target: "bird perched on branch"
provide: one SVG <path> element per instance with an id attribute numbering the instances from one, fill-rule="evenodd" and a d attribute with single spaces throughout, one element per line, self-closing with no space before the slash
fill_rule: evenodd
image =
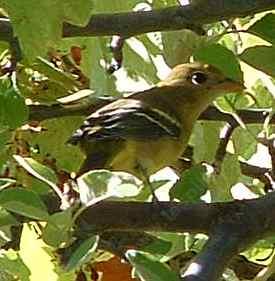
<path id="1" fill-rule="evenodd" d="M 172 165 L 182 154 L 186 147 L 194 125 L 199 116 L 215 98 L 228 92 L 239 91 L 243 89 L 242 84 L 226 77 L 218 70 L 210 65 L 199 63 L 177 65 L 173 68 L 169 76 L 154 87 L 144 91 L 135 93 L 127 97 L 121 98 L 106 105 L 97 110 L 87 117 L 83 124 L 72 136 L 68 142 L 72 144 L 78 144 L 86 154 L 86 158 L 78 174 L 80 175 L 90 170 L 97 169 L 105 169 L 125 171 L 143 179 L 163 168 Z"/>

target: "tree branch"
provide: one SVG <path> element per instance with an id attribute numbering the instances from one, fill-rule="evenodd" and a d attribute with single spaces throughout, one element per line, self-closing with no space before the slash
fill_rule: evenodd
<path id="1" fill-rule="evenodd" d="M 260 110 L 256 110 L 252 109 L 254 110 L 237 110 L 236 113 L 245 124 L 263 124 L 265 120 L 268 115 L 267 111 Z M 209 108 L 200 115 L 199 119 L 203 120 L 216 121 L 224 121 L 230 124 L 235 123 L 235 121 L 232 115 L 230 114 L 224 113 L 218 110 L 216 107 L 210 106 Z M 270 125 L 275 123 L 275 117 L 273 116 L 270 121 Z"/>
<path id="2" fill-rule="evenodd" d="M 212 281 L 219 280 L 225 268 L 233 256 L 238 253 L 237 248 L 238 240 L 233 236 L 228 236 L 228 234 L 223 231 L 221 233 L 211 236 L 202 250 L 193 260 L 186 270 L 182 275 L 182 281 Z"/>
<path id="3" fill-rule="evenodd" d="M 236 213 L 234 214 L 225 212 L 223 215 L 215 219 L 216 223 L 211 231 L 209 239 L 202 250 L 193 260 L 183 275 L 182 281 L 212 281 L 219 280 L 232 258 L 252 243 L 256 241 L 259 234 L 253 230 L 254 226 L 255 226 L 255 230 L 260 228 L 259 224 L 260 222 L 259 217 L 256 217 L 257 224 L 254 225 L 253 219 L 249 213 L 244 212 L 242 206 L 239 210 L 235 209 Z M 248 222 L 252 224 L 247 227 L 243 227 L 243 224 Z"/>
<path id="4" fill-rule="evenodd" d="M 186 204 L 166 202 L 159 202 L 159 204 L 132 202 L 119 202 L 106 201 L 95 205 L 92 207 L 85 210 L 81 215 L 78 221 L 79 226 L 87 233 L 89 232 L 109 230 L 118 231 L 129 231 L 134 229 L 141 231 L 164 231 L 181 231 L 184 227 L 185 231 L 209 233 L 209 219 L 208 217 L 212 209 L 212 205 L 200 204 Z M 202 214 L 206 214 L 206 218 L 202 219 Z M 113 210 L 116 210 L 113 217 Z"/>
<path id="5" fill-rule="evenodd" d="M 257 0 L 243 1 L 217 0 L 198 1 L 198 0 L 187 6 L 177 6 L 150 11 L 145 11 L 103 14 L 94 14 L 86 26 L 82 27 L 65 22 L 63 28 L 63 37 L 90 36 L 102 36 L 111 35 L 132 36 L 155 31 L 164 31 L 186 29 L 190 29 L 202 34 L 201 25 L 235 17 L 242 17 L 264 11 L 270 10 L 275 8 L 275 0 L 269 0 L 261 1 Z M 0 40 L 11 42 L 13 36 L 13 31 L 10 22 L 5 18 L 0 18 Z"/>
<path id="6" fill-rule="evenodd" d="M 235 255 L 228 266 L 231 270 L 233 270 L 237 277 L 241 280 L 252 280 L 255 276 L 256 278 L 257 274 L 266 269 L 266 266 L 251 261 L 246 258 L 245 256 L 241 255 Z M 188 265 L 195 256 L 196 256 L 197 252 L 193 250 L 189 250 L 174 257 L 167 262 L 171 269 L 177 272 L 179 272 Z M 270 277 L 272 277 L 269 281 L 274 281 L 274 274 Z M 181 262 L 179 264 L 179 258 Z"/>
<path id="7" fill-rule="evenodd" d="M 84 116 L 89 114 L 99 108 L 115 99 L 111 97 L 99 98 L 93 95 L 86 97 L 72 103 L 59 103 L 51 105 L 34 105 L 36 104 L 29 105 L 29 120 L 42 121 L 48 119 L 69 116 Z M 235 124 L 236 121 L 231 114 L 224 113 L 220 111 L 214 106 L 209 106 L 206 111 L 205 111 L 200 115 L 199 120 L 218 121 L 224 121 L 230 124 Z M 268 112 L 261 110 L 238 110 L 236 113 L 241 119 L 245 124 L 263 124 L 268 114 Z M 275 124 L 275 116 L 273 115 L 270 121 L 270 124 Z"/>
<path id="8" fill-rule="evenodd" d="M 85 233 L 90 233 L 113 230 L 128 231 L 153 231 L 190 232 L 200 232 L 209 234 L 210 238 L 201 252 L 195 258 L 182 276 L 184 281 L 215 281 L 219 279 L 224 269 L 229 263 L 233 256 L 246 248 L 259 239 L 269 236 L 275 232 L 275 193 L 270 193 L 259 199 L 207 204 L 201 203 L 191 204 L 187 204 L 172 202 L 159 202 L 159 204 L 131 202 L 101 202 L 87 209 L 82 213 L 77 222 L 79 229 Z"/>
<path id="9" fill-rule="evenodd" d="M 275 218 L 275 193 L 270 193 L 259 199 L 237 201 L 221 203 L 220 202 L 211 204 L 199 203 L 187 204 L 172 202 L 159 202 L 159 204 L 132 202 L 121 202 L 107 201 L 101 202 L 86 209 L 81 215 L 78 220 L 78 224 L 86 233 L 97 231 L 112 230 L 131 231 L 135 230 L 144 231 L 160 231 L 183 232 L 187 231 L 195 233 L 204 233 L 209 234 L 214 232 L 213 226 L 222 224 L 229 220 L 234 229 L 226 229 L 230 232 L 238 231 L 238 227 L 242 231 L 248 230 L 254 234 L 257 230 L 259 234 L 275 231 Z M 244 226 L 242 219 L 247 220 Z"/>
<path id="10" fill-rule="evenodd" d="M 209 0 L 207 1 L 193 1 L 193 4 L 185 6 L 176 6 L 157 10 L 108 14 L 101 14 L 93 15 L 88 24 L 84 27 L 79 27 L 66 23 L 64 25 L 63 33 L 64 37 L 85 36 L 120 35 L 125 37 L 156 31 L 164 31 L 184 29 L 191 29 L 201 34 L 201 24 L 212 23 L 224 19 L 236 17 L 241 17 L 275 8 L 275 0 L 261 1 L 256 0 L 252 1 L 240 1 L 236 2 L 220 0 Z"/>
<path id="11" fill-rule="evenodd" d="M 217 172 L 220 172 L 221 168 L 221 165 L 227 152 L 227 146 L 234 131 L 238 124 L 235 119 L 232 119 L 233 123 L 226 123 L 226 124 L 223 128 L 223 134 L 220 138 L 220 142 L 218 148 L 216 152 L 215 157 L 214 165 Z"/>

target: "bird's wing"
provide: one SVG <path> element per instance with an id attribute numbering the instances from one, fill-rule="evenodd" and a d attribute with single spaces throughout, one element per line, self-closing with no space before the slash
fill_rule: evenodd
<path id="1" fill-rule="evenodd" d="M 167 136 L 174 138 L 179 138 L 181 130 L 180 122 L 173 116 L 159 109 L 153 107 L 139 100 L 128 98 L 124 99 L 120 99 L 104 107 L 90 115 L 79 129 L 75 133 L 69 141 L 71 143 L 75 144 L 84 139 L 93 141 L 96 140 L 132 139 L 137 140 L 152 139 L 156 139 Z"/>

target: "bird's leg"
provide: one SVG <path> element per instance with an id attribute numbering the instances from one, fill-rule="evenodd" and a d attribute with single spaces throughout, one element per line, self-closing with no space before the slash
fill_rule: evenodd
<path id="1" fill-rule="evenodd" d="M 152 196 L 152 202 L 159 202 L 159 201 L 156 195 L 153 187 L 152 184 L 149 179 L 149 176 L 145 167 L 139 163 L 137 163 L 137 169 L 142 176 L 142 179 L 145 184 L 149 186 Z"/>
<path id="2" fill-rule="evenodd" d="M 157 205 L 158 208 L 159 206 L 160 212 L 166 219 L 172 220 L 174 219 L 174 215 L 169 211 L 165 209 L 163 209 L 161 205 L 159 200 L 156 195 L 153 187 L 151 182 L 150 182 L 148 174 L 145 168 L 140 163 L 139 165 L 138 163 L 137 168 L 139 172 L 143 177 L 143 182 L 145 182 L 145 184 L 149 186 L 153 198 L 152 199 L 152 203 Z"/>

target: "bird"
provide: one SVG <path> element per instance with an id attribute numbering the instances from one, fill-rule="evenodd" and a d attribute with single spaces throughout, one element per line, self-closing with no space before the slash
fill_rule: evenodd
<path id="1" fill-rule="evenodd" d="M 77 175 L 79 176 L 91 170 L 102 169 L 127 172 L 145 181 L 151 175 L 167 166 L 173 166 L 184 152 L 186 148 L 195 123 L 201 113 L 218 97 L 230 92 L 241 92 L 244 88 L 243 83 L 230 79 L 218 69 L 208 64 L 199 62 L 176 65 L 167 77 L 148 90 L 137 92 L 104 105 L 90 114 L 79 128 L 73 134 L 67 142 L 73 145 L 79 145 L 86 157 Z"/>

